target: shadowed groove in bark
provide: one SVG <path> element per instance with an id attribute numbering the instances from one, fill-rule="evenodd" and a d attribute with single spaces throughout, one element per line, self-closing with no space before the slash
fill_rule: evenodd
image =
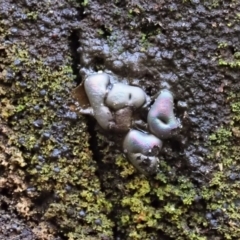
<path id="1" fill-rule="evenodd" d="M 82 64 L 80 58 L 80 54 L 78 50 L 80 46 L 79 41 L 79 34 L 78 30 L 74 30 L 71 34 L 69 38 L 69 44 L 71 52 L 72 58 L 72 69 L 75 76 L 76 76 L 74 80 L 76 83 L 76 85 L 78 85 L 82 82 L 82 78 L 79 72 L 80 68 Z M 93 159 L 97 162 L 99 168 L 99 164 L 101 157 L 100 150 L 99 152 L 95 128 L 96 124 L 96 120 L 91 117 L 87 116 L 85 116 L 88 132 L 90 136 L 89 141 L 89 148 L 91 151 L 93 155 Z M 83 10 L 84 9 L 80 8 L 78 10 L 79 14 L 79 18 L 82 19 L 83 17 Z"/>
<path id="2" fill-rule="evenodd" d="M 79 54 L 77 50 L 80 46 L 79 43 L 79 39 L 78 32 L 74 30 L 69 38 L 71 52 L 72 58 L 72 68 L 73 72 L 76 77 L 74 80 L 78 86 L 82 82 L 82 78 L 79 72 L 80 68 L 82 64 L 81 63 Z M 100 162 L 101 157 L 100 152 L 98 148 L 98 144 L 95 130 L 96 122 L 92 117 L 86 116 L 85 117 L 87 125 L 88 132 L 90 136 L 89 143 L 90 149 L 93 155 L 93 159 L 98 163 Z"/>
<path id="3" fill-rule="evenodd" d="M 70 36 L 69 39 L 69 43 L 72 57 L 73 61 L 72 62 L 72 66 L 73 74 L 76 76 L 74 80 L 77 84 L 78 86 L 82 81 L 82 79 L 79 72 L 80 62 L 80 57 L 78 52 L 77 51 L 77 50 L 80 46 L 78 39 L 78 33 L 77 31 L 73 31 Z"/>
<path id="4" fill-rule="evenodd" d="M 100 164 L 102 156 L 101 155 L 98 145 L 97 134 L 95 128 L 96 124 L 96 120 L 91 117 L 87 116 L 86 117 L 88 129 L 88 132 L 90 136 L 89 143 L 90 147 L 89 147 L 93 155 L 93 159 L 97 162 L 98 166 L 98 168 L 101 168 Z M 99 175 L 100 179 L 101 181 L 101 177 Z"/>
<path id="5" fill-rule="evenodd" d="M 70 36 L 69 37 L 69 47 L 71 51 L 71 55 L 73 60 L 72 62 L 72 66 L 73 74 L 76 76 L 75 79 L 74 79 L 77 84 L 78 85 L 83 81 L 79 72 L 81 64 L 80 59 L 80 55 L 78 51 L 79 47 L 80 47 L 79 38 L 79 30 L 73 30 Z M 84 20 L 84 7 L 77 7 L 76 9 L 78 13 L 77 18 L 80 22 L 83 18 Z"/>
<path id="6" fill-rule="evenodd" d="M 72 65 L 73 74 L 76 76 L 74 80 L 76 83 L 76 85 L 79 85 L 82 81 L 83 80 L 81 76 L 79 71 L 82 66 L 80 55 L 81 53 L 77 52 L 80 46 L 79 41 L 79 32 L 78 30 L 74 30 L 69 37 L 69 46 L 71 51 L 72 61 Z M 100 151 L 98 147 L 97 134 L 95 130 L 96 122 L 92 117 L 86 116 L 85 116 L 88 132 L 90 136 L 89 141 L 89 148 L 91 151 L 93 155 L 93 159 L 97 162 L 98 168 L 100 170 L 102 166 L 101 161 L 102 155 L 101 157 Z M 102 59 L 97 57 L 98 58 L 94 59 L 92 65 L 94 66 L 103 65 L 103 61 Z M 78 19 L 80 20 L 84 18 L 84 8 L 78 8 Z M 100 171 L 97 174 L 101 182 Z M 93 70 L 98 70 L 97 68 Z"/>

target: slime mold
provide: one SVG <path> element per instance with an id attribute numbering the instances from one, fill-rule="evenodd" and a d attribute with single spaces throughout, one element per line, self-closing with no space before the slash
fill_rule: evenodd
<path id="1" fill-rule="evenodd" d="M 166 139 L 171 137 L 176 129 L 179 128 L 179 123 L 176 118 L 173 111 L 173 97 L 172 93 L 168 90 L 164 89 L 166 90 L 162 90 L 152 106 L 151 107 L 148 114 L 147 120 L 150 132 L 154 134 L 156 136 L 161 139 Z"/>
<path id="2" fill-rule="evenodd" d="M 159 160 L 158 157 L 157 157 L 162 146 L 162 141 L 153 135 L 136 130 L 130 130 L 127 135 L 126 135 L 124 140 L 123 145 L 124 152 L 129 160 L 140 172 L 148 175 L 151 174 L 155 173 L 158 167 Z"/>
<path id="3" fill-rule="evenodd" d="M 113 123 L 113 116 L 110 110 L 107 106 L 104 105 L 104 97 L 108 86 L 110 82 L 109 76 L 107 74 L 103 73 L 96 73 L 98 74 L 93 74 L 87 77 L 85 81 L 84 82 L 84 87 L 90 103 L 91 104 L 91 108 L 87 109 L 87 111 L 81 113 L 89 113 L 89 114 L 94 116 L 98 123 L 102 128 L 106 130 L 110 128 L 110 125 L 114 124 Z"/>
<path id="4" fill-rule="evenodd" d="M 110 107 L 111 109 L 118 110 L 128 106 L 136 109 L 140 107 L 145 103 L 146 99 L 146 95 L 144 91 L 141 88 L 120 83 L 116 83 L 108 93 L 106 99 L 106 105 Z"/>
<path id="5" fill-rule="evenodd" d="M 116 83 L 112 84 L 110 81 L 109 75 L 105 73 L 101 72 L 89 75 L 83 83 L 86 94 L 90 104 L 88 108 L 79 110 L 83 114 L 88 114 L 93 116 L 97 121 L 100 126 L 105 130 L 110 130 L 116 132 L 127 132 L 130 128 L 132 124 L 132 116 L 134 111 L 144 105 L 146 101 L 146 94 L 141 88 L 121 83 Z"/>
<path id="6" fill-rule="evenodd" d="M 88 75 L 83 83 L 75 89 L 73 93 L 80 104 L 80 113 L 92 115 L 103 129 L 114 132 L 118 132 L 126 134 L 123 141 L 123 149 L 129 161 L 142 173 L 148 175 L 153 174 L 157 172 L 159 160 L 158 155 L 162 147 L 162 140 L 169 138 L 174 134 L 180 125 L 173 112 L 173 96 L 171 92 L 165 89 L 160 92 L 150 109 L 147 116 L 147 125 L 140 117 L 139 111 L 145 113 L 151 102 L 149 97 L 141 88 L 125 84 L 112 80 L 108 74 L 101 72 Z M 142 129 L 137 130 L 133 128 Z"/>

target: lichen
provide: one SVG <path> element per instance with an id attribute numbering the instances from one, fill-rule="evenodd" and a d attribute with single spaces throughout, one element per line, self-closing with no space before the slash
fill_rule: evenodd
<path id="1" fill-rule="evenodd" d="M 103 235 L 111 238 L 113 223 L 107 216 L 111 211 L 112 206 L 101 190 L 100 182 L 96 174 L 96 164 L 89 151 L 89 136 L 86 132 L 86 124 L 74 113 L 74 104 L 70 97 L 70 90 L 73 86 L 74 77 L 70 65 L 70 58 L 66 56 L 66 64 L 54 69 L 44 63 L 43 59 L 32 59 L 24 45 L 14 44 L 5 47 L 9 61 L 9 65 L 2 81 L 10 82 L 7 78 L 9 71 L 14 76 L 22 76 L 19 81 L 11 80 L 11 87 L 14 91 L 8 91 L 7 98 L 2 98 L 2 118 L 7 120 L 16 134 L 10 136 L 11 144 L 16 150 L 10 161 L 11 166 L 17 166 L 19 172 L 24 166 L 26 171 L 23 175 L 29 179 L 25 184 L 32 189 L 30 193 L 20 201 L 16 207 L 17 211 L 25 216 L 32 217 L 36 214 L 41 214 L 45 220 L 55 219 L 60 228 L 66 230 L 65 234 L 73 239 L 77 239 L 83 232 L 90 233 L 98 239 Z M 45 197 L 45 206 L 36 211 L 29 211 L 34 201 Z M 87 214 L 83 217 L 78 216 L 81 209 Z M 19 66 L 14 63 L 17 58 L 21 62 Z M 88 225 L 88 232 L 84 230 Z"/>
<path id="2" fill-rule="evenodd" d="M 1 116 L 0 162 L 2 173 L 0 180 L 0 189 L 7 193 L 9 211 L 16 212 L 27 220 L 42 219 L 31 227 L 36 234 L 35 238 L 50 239 L 61 231 L 68 239 L 153 239 L 166 238 L 190 240 L 217 239 L 239 239 L 239 135 L 240 103 L 237 86 L 228 90 L 225 106 L 231 108 L 231 118 L 226 121 L 210 136 L 208 146 L 211 151 L 202 161 L 202 165 L 208 163 L 212 168 L 201 171 L 191 168 L 183 162 L 181 155 L 174 159 L 160 159 L 160 171 L 155 178 L 147 178 L 136 172 L 119 151 L 118 146 L 111 144 L 112 139 L 107 138 L 102 134 L 96 133 L 97 144 L 99 151 L 98 158 L 93 160 L 85 118 L 74 114 L 74 105 L 70 97 L 70 91 L 73 87 L 73 77 L 70 65 L 71 60 L 68 55 L 60 68 L 54 67 L 44 59 L 34 59 L 28 51 L 28 46 L 6 41 L 6 45 L 0 47 L 0 72 Z M 223 54 L 215 59 L 222 59 L 228 63 L 218 68 L 229 73 L 231 60 L 238 60 L 238 55 L 229 58 Z M 136 7 L 135 13 L 131 13 L 132 23 L 138 23 L 145 9 Z M 3 33 L 9 31 L 0 21 L 0 29 L 1 39 L 6 39 Z M 48 221 L 57 225 L 57 229 L 50 229 Z M 194 170 L 200 177 L 192 178 Z M 115 8 L 120 11 L 120 15 L 124 12 L 119 6 Z M 3 204 L 7 197 L 2 195 L 1 199 Z M 190 44 L 192 49 L 197 49 L 196 44 Z M 189 30 L 186 34 L 191 40 L 191 34 Z M 167 35 L 172 29 L 164 29 Z M 181 31 L 181 38 L 184 39 L 184 31 Z M 191 57 L 191 64 L 195 65 L 194 59 Z M 162 26 L 169 26 L 164 20 Z M 146 39 L 139 33 L 139 39 Z M 155 11 L 166 13 L 164 9 Z M 212 1 L 213 5 L 221 1 Z M 174 23 L 166 16 L 170 24 Z M 232 4 L 230 10 L 236 9 Z M 213 32 L 219 32 L 216 27 Z M 188 85 L 183 81 L 182 86 Z M 130 24 L 126 28 L 133 28 Z M 190 10 L 187 14 L 191 17 Z M 179 8 L 182 12 L 185 8 Z M 171 42 L 172 37 L 168 35 Z"/>

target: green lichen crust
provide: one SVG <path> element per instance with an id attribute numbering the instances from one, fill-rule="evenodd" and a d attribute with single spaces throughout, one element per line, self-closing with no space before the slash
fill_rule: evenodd
<path id="1" fill-rule="evenodd" d="M 210 212 L 215 212 L 217 211 L 221 213 L 217 218 L 218 228 L 218 232 L 222 233 L 225 239 L 236 239 L 240 236 L 240 231 L 238 227 L 236 227 L 239 223 L 239 199 L 240 183 L 239 178 L 240 164 L 240 95 L 236 91 L 234 86 L 232 92 L 228 94 L 227 100 L 230 105 L 231 111 L 231 119 L 229 124 L 220 126 L 215 133 L 214 133 L 209 137 L 211 153 L 208 157 L 208 160 L 213 162 L 217 168 L 212 174 L 211 178 L 208 185 L 204 187 L 205 196 L 208 201 L 207 206 Z"/>
<path id="2" fill-rule="evenodd" d="M 192 77 L 182 76 L 183 82 L 173 84 L 183 88 L 179 93 L 185 97 L 186 87 L 192 83 L 197 84 L 193 96 L 197 95 L 200 86 L 207 93 L 205 97 L 211 97 L 205 84 L 207 79 L 216 97 L 223 94 L 226 101 L 220 111 L 224 112 L 229 107 L 231 111 L 224 116 L 231 116 L 221 124 L 217 124 L 218 130 L 213 129 L 209 142 L 199 139 L 197 131 L 192 132 L 191 142 L 201 150 L 205 141 L 211 152 L 199 157 L 201 168 L 196 171 L 182 161 L 182 156 L 177 154 L 173 161 L 164 158 L 160 155 L 160 171 L 154 179 L 140 175 L 108 139 L 99 133 L 95 133 L 99 152 L 99 162 L 93 160 L 89 144 L 89 136 L 84 118 L 80 117 L 75 121 L 64 113 L 72 106 L 69 92 L 74 87 L 72 83 L 73 76 L 69 65 L 70 60 L 67 53 L 64 62 L 57 67 L 49 66 L 44 59 L 29 56 L 28 51 L 33 45 L 19 44 L 8 45 L 9 41 L 3 46 L 5 35 L 11 30 L 5 27 L 11 20 L 11 16 L 20 16 L 10 7 L 7 21 L 0 21 L 1 45 L 0 53 L 1 65 L 1 117 L 14 131 L 9 133 L 1 124 L 1 133 L 9 136 L 2 146 L 8 161 L 4 161 L 1 155 L 1 169 L 5 178 L 1 178 L 2 195 L 7 192 L 6 198 L 18 200 L 17 207 L 10 205 L 9 211 L 17 211 L 28 223 L 32 220 L 38 224 L 41 219 L 47 226 L 56 224 L 58 231 L 69 239 L 111 239 L 124 239 L 128 240 L 143 239 L 149 240 L 158 239 L 194 240 L 239 239 L 239 160 L 239 102 L 239 78 L 235 78 L 238 72 L 237 63 L 229 64 L 234 60 L 230 52 L 238 50 L 239 44 L 234 46 L 234 36 L 231 31 L 239 27 L 239 19 L 236 14 L 239 8 L 239 1 L 219 1 L 189 1 L 185 3 L 177 1 L 154 6 L 154 2 L 142 2 L 141 6 L 133 0 L 128 7 L 121 5 L 122 1 L 114 1 L 120 5 L 112 9 L 120 22 L 128 22 L 122 17 L 126 12 L 133 21 L 134 25 L 128 25 L 134 36 L 138 36 L 136 29 L 143 19 L 147 20 L 146 30 L 151 31 L 148 24 L 159 29 L 161 24 L 163 33 L 157 36 L 161 42 L 159 54 L 167 48 L 161 38 L 166 36 L 174 50 L 174 59 L 177 58 L 180 65 L 190 58 L 178 72 L 178 63 L 173 67 L 172 62 L 156 62 L 160 71 L 168 65 L 174 72 L 191 74 L 191 66 L 196 66 L 200 71 L 192 69 L 197 74 Z M 99 28 L 103 25 L 109 28 L 109 8 L 105 4 L 114 4 L 107 1 L 99 4 L 102 8 L 94 8 L 97 1 L 88 1 L 91 8 L 87 9 L 84 21 L 87 17 L 98 16 L 93 10 L 100 12 L 103 17 L 98 22 L 93 18 L 92 26 L 99 23 Z M 234 48 L 218 57 L 220 50 L 216 49 L 216 57 L 211 49 L 216 38 L 230 38 Z M 179 45 L 173 45 L 175 31 L 172 27 L 175 22 L 179 20 L 178 28 L 195 19 L 198 21 L 187 29 L 177 30 Z M 213 84 L 212 74 L 222 75 L 224 80 L 235 80 L 236 84 L 231 89 L 220 81 L 217 86 Z M 203 6 L 217 2 L 221 5 L 216 11 L 206 11 Z M 146 19 L 146 12 L 149 17 L 154 16 L 151 11 L 145 11 L 149 5 L 155 10 L 159 18 L 154 19 L 150 18 Z M 199 120 L 199 114 L 210 108 L 202 103 L 200 98 L 199 105 L 207 107 L 195 112 L 195 117 Z M 58 150 L 67 145 L 73 155 L 62 152 L 59 157 Z M 224 67 L 212 68 L 218 59 L 224 59 Z M 112 33 L 124 40 L 123 35 L 114 28 Z M 116 44 L 112 34 L 111 39 L 113 48 L 123 45 Z M 144 60 L 142 64 L 152 71 L 153 61 L 148 66 Z M 18 20 L 15 24 L 24 25 L 28 20 Z M 134 61 L 127 70 L 140 66 Z M 41 128 L 41 122 L 33 122 L 42 117 L 45 125 Z M 207 75 L 198 75 L 206 69 L 210 69 Z M 194 38 L 193 31 L 200 33 L 200 38 Z M 204 66 L 205 56 L 211 58 Z M 188 106 L 194 105 L 196 99 L 192 99 Z M 64 140 L 64 144 L 58 141 L 58 136 Z M 81 33 L 89 38 L 85 29 Z M 210 114 L 212 122 L 218 121 Z M 64 123 L 64 127 L 59 129 L 59 123 Z M 44 231 L 41 224 L 37 231 Z M 120 25 L 118 20 L 110 22 Z M 54 122 L 55 131 L 50 130 Z M 149 46 L 144 44 L 145 52 Z M 183 51 L 182 55 L 178 55 L 178 51 Z M 2 200 L 3 208 L 7 204 Z M 32 9 L 39 9 L 36 4 Z M 50 41 L 51 45 L 60 46 Z M 186 53 L 186 46 L 191 48 Z M 24 1 L 13 1 L 20 4 Z M 32 33 L 31 38 L 37 41 Z M 23 35 L 19 35 L 23 43 Z M 19 58 L 22 62 L 17 66 Z M 196 65 L 197 61 L 204 64 Z M 231 26 L 225 27 L 226 22 Z M 45 159 L 43 164 L 41 156 Z M 4 185 L 6 179 L 10 180 Z M 158 77 L 158 72 L 153 74 Z M 199 28 L 194 27 L 197 23 Z M 109 62 L 113 61 L 110 57 Z"/>
<path id="3" fill-rule="evenodd" d="M 22 177 L 27 179 L 25 191 L 27 200 L 31 202 L 37 201 L 41 205 L 28 213 L 30 218 L 39 215 L 46 221 L 54 221 L 64 234 L 70 239 L 86 239 L 90 233 L 94 239 L 101 239 L 101 237 L 112 237 L 112 222 L 108 217 L 112 207 L 111 203 L 105 199 L 105 195 L 101 190 L 100 181 L 96 174 L 97 166 L 89 149 L 89 137 L 84 119 L 74 112 L 75 106 L 70 94 L 74 86 L 74 76 L 69 65 L 71 58 L 66 56 L 65 65 L 61 65 L 56 69 L 50 66 L 46 66 L 42 59 L 32 59 L 25 45 L 17 44 L 5 45 L 5 51 L 9 64 L 4 73 L 4 81 L 11 81 L 11 89 L 8 93 L 8 98 L 15 104 L 5 114 L 5 118 L 11 125 L 14 132 L 9 143 L 21 150 L 23 163 L 15 171 L 20 172 Z M 21 80 L 12 80 L 21 74 Z M 16 58 L 22 64 L 16 65 Z"/>

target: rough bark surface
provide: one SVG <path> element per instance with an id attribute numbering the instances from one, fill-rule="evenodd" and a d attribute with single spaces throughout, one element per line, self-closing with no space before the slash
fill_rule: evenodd
<path id="1" fill-rule="evenodd" d="M 117 239 L 143 239 L 150 240 L 157 239 L 202 240 L 239 239 L 240 233 L 239 197 L 240 185 L 240 83 L 240 3 L 236 0 L 170 0 L 94 1 L 56 0 L 48 1 L 26 0 L 0 0 L 0 197 L 0 239 Z M 164 142 L 164 147 L 160 154 L 160 169 L 156 176 L 146 177 L 135 170 L 122 154 L 121 136 L 106 133 L 99 128 L 94 119 L 78 114 L 71 92 L 84 79 L 86 71 L 109 71 L 121 81 L 140 86 L 152 97 L 161 89 L 168 88 L 174 95 L 175 113 L 183 125 L 178 135 Z"/>

